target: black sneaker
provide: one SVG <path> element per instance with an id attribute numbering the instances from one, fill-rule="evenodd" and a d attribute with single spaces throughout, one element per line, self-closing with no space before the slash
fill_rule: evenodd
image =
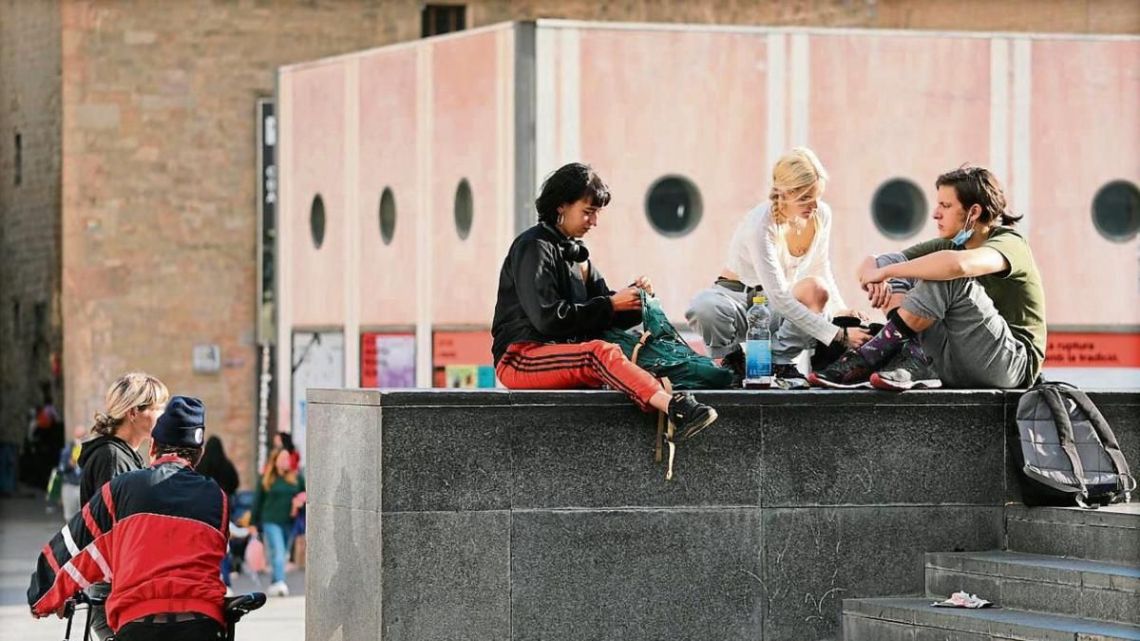
<path id="1" fill-rule="evenodd" d="M 940 388 L 942 384 L 934 368 L 931 360 L 919 349 L 908 348 L 903 349 L 892 361 L 878 371 L 870 376 L 870 382 L 872 386 L 878 389 L 890 391 L 902 391 L 911 389 L 932 388 Z"/>
<path id="2" fill-rule="evenodd" d="M 706 405 L 699 403 L 690 393 L 675 393 L 669 403 L 668 414 L 675 427 L 675 431 L 672 442 L 677 443 L 690 439 L 714 422 L 718 416 L 716 410 Z"/>
<path id="3" fill-rule="evenodd" d="M 854 350 L 849 350 L 834 363 L 821 371 L 810 373 L 807 378 L 810 383 L 815 386 L 844 389 L 861 388 L 869 387 L 869 380 L 873 370 L 860 353 Z"/>
<path id="4" fill-rule="evenodd" d="M 809 383 L 804 376 L 795 365 L 790 364 L 774 364 L 773 368 L 772 387 L 786 390 L 805 389 L 809 387 Z"/>
<path id="5" fill-rule="evenodd" d="M 728 369 L 733 373 L 732 387 L 736 389 L 742 389 L 746 371 L 746 363 L 744 351 L 738 345 L 733 351 L 723 357 L 720 364 L 721 367 Z"/>

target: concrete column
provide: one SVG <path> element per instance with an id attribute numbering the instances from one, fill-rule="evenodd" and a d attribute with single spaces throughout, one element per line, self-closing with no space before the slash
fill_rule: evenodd
<path id="1" fill-rule="evenodd" d="M 343 284 L 344 288 L 344 386 L 350 388 L 359 387 L 360 351 L 359 331 L 360 319 L 360 234 L 359 171 L 360 126 L 359 105 L 359 57 L 351 57 L 346 64 L 345 87 L 345 128 L 344 163 L 345 223 L 343 231 L 347 253 Z"/>
<path id="2" fill-rule="evenodd" d="M 434 208 L 433 189 L 433 168 L 431 144 L 433 139 L 433 86 L 432 63 L 433 45 L 425 43 L 417 48 L 417 81 L 416 85 L 417 117 L 417 189 L 418 209 L 415 222 L 417 250 L 416 307 L 416 387 L 432 387 L 432 310 L 433 300 L 432 281 L 434 269 L 432 240 Z"/>

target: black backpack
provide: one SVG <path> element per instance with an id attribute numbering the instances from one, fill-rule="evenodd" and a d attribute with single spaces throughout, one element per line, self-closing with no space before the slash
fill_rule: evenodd
<path id="1" fill-rule="evenodd" d="M 1019 433 L 1023 480 L 1023 502 L 1027 505 L 1076 505 L 1087 508 L 1128 500 L 1136 484 L 1114 434 L 1104 417 L 1084 392 L 1067 383 L 1045 382 L 1030 389 L 1020 398 L 1016 416 Z"/>

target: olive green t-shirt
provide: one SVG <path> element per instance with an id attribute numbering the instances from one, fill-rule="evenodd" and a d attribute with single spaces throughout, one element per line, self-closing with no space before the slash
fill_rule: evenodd
<path id="1" fill-rule="evenodd" d="M 1045 317 L 1045 297 L 1041 278 L 1027 241 L 1014 229 L 1007 227 L 994 228 L 982 246 L 991 248 L 999 252 L 1011 266 L 1007 271 L 981 276 L 976 279 L 993 302 L 998 312 L 1009 326 L 1014 337 L 1025 345 L 1029 359 L 1026 385 L 1032 383 L 1038 375 L 1044 360 L 1047 336 Z M 949 240 L 935 239 L 919 243 L 902 251 L 909 261 L 937 251 L 956 249 Z"/>

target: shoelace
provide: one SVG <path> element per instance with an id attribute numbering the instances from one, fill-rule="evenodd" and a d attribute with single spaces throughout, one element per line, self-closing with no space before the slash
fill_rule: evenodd
<path id="1" fill-rule="evenodd" d="M 659 412 L 656 438 L 654 459 L 656 463 L 661 463 L 663 459 L 663 441 L 668 444 L 669 451 L 665 478 L 666 482 L 672 480 L 676 448 L 674 441 L 676 427 L 668 412 Z M 661 381 L 666 393 L 672 395 L 672 385 L 668 378 L 663 378 Z"/>

